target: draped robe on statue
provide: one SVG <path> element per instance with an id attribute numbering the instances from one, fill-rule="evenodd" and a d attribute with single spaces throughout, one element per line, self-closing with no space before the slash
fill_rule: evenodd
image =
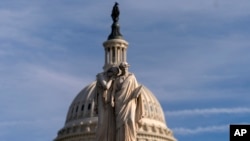
<path id="1" fill-rule="evenodd" d="M 96 87 L 96 99 L 98 115 L 98 122 L 96 134 L 96 141 L 115 141 L 115 120 L 114 109 L 111 105 L 110 101 L 111 99 L 111 95 L 112 87 L 106 90 L 102 87 L 100 83 L 99 84 L 97 80 Z M 106 77 L 106 81 L 108 81 Z M 99 75 L 101 75 L 100 73 Z"/>
<path id="2" fill-rule="evenodd" d="M 114 89 L 113 93 L 115 104 L 116 128 L 116 141 L 136 141 L 136 137 L 137 131 L 136 132 L 138 120 L 141 118 L 142 108 L 142 103 L 140 99 L 139 101 L 141 87 L 137 87 L 139 86 L 135 77 L 132 73 L 129 73 L 128 76 L 121 76 L 117 78 L 114 84 Z"/>

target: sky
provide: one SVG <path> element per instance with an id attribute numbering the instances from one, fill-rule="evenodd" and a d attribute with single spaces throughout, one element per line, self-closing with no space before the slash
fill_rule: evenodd
<path id="1" fill-rule="evenodd" d="M 174 136 L 180 141 L 229 141 L 229 124 L 250 124 L 250 117 L 250 34 L 250 0 L 212 0 L 208 1 L 202 0 L 160 0 L 156 1 L 148 0 L 119 0 L 121 32 L 125 40 L 129 42 L 127 58 L 130 65 L 130 71 L 136 75 L 138 81 L 150 89 L 159 100 L 165 113 L 167 126 L 174 132 Z M 52 141 L 57 135 L 57 131 L 63 127 L 68 109 L 73 99 L 85 86 L 94 81 L 97 73 L 101 72 L 104 64 L 104 50 L 102 44 L 107 38 L 111 31 L 112 20 L 110 16 L 114 1 L 52 0 L 1 0 L 0 9 L 0 141 Z"/>

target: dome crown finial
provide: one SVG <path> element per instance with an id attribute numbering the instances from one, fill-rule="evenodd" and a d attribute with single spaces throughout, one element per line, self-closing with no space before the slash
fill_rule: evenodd
<path id="1" fill-rule="evenodd" d="M 111 16 L 113 20 L 113 23 L 111 27 L 112 27 L 112 30 L 108 38 L 108 40 L 113 39 L 123 39 L 121 32 L 120 34 L 120 29 L 119 24 L 118 22 L 120 13 L 118 5 L 119 5 L 116 1 L 113 7 Z"/>
<path id="2" fill-rule="evenodd" d="M 119 5 L 116 1 L 115 4 L 113 7 L 111 16 L 113 20 L 114 24 L 116 21 L 117 23 L 119 19 L 119 15 L 120 13 L 118 5 Z"/>

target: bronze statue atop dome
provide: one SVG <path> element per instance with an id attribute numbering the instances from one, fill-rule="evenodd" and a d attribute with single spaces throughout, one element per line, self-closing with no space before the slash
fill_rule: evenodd
<path id="1" fill-rule="evenodd" d="M 117 23 L 119 19 L 119 15 L 120 13 L 118 5 L 119 5 L 116 1 L 115 4 L 113 7 L 113 8 L 111 16 L 113 20 L 114 24 L 116 21 Z"/>
<path id="2" fill-rule="evenodd" d="M 118 5 L 119 5 L 116 1 L 115 4 L 113 7 L 111 16 L 113 20 L 113 22 L 112 27 L 111 25 L 112 30 L 108 38 L 108 40 L 113 39 L 123 39 L 121 32 L 120 34 L 120 29 L 119 24 L 118 22 L 120 13 Z"/>

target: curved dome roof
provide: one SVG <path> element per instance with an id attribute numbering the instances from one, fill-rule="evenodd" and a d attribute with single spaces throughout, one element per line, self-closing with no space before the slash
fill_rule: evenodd
<path id="1" fill-rule="evenodd" d="M 75 98 L 72 102 L 69 108 L 64 127 L 60 131 L 59 129 L 58 135 L 55 141 L 68 141 L 67 138 L 75 138 L 81 140 L 94 140 L 95 136 L 95 132 L 97 125 L 98 116 L 96 110 L 96 106 L 94 98 L 96 82 L 94 82 L 82 89 L 80 92 Z M 141 119 L 142 123 L 137 131 L 138 137 L 136 138 L 141 139 L 145 138 L 159 141 L 157 140 L 170 141 L 176 141 L 172 134 L 172 132 L 166 125 L 164 113 L 160 104 L 152 92 L 147 88 L 143 86 L 142 100 L 144 108 L 143 118 Z"/>

